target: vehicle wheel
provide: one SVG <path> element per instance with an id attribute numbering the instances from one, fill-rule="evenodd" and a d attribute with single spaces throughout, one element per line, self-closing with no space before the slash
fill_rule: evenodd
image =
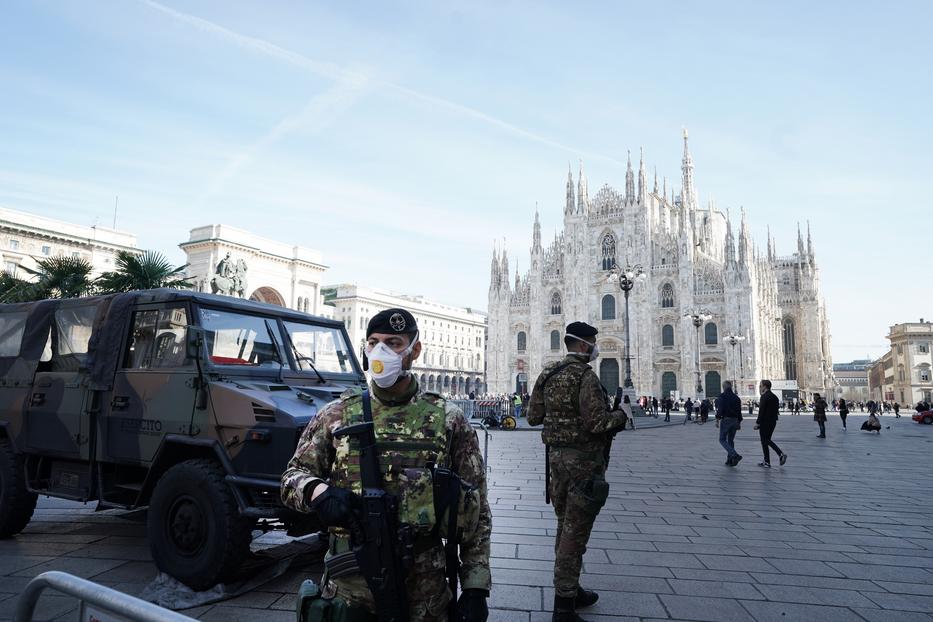
<path id="1" fill-rule="evenodd" d="M 151 553 L 158 568 L 197 591 L 205 590 L 232 577 L 249 553 L 252 520 L 239 516 L 235 499 L 224 479 L 225 471 L 212 460 L 198 459 L 185 461 L 172 467 L 160 477 L 150 502 L 147 523 L 147 529 Z"/>
<path id="2" fill-rule="evenodd" d="M 505 416 L 502 421 L 501 427 L 506 430 L 514 430 L 516 427 L 516 421 L 514 417 L 510 416 Z"/>
<path id="3" fill-rule="evenodd" d="M 28 492 L 26 487 L 23 456 L 14 452 L 12 445 L 8 439 L 0 439 L 0 538 L 8 538 L 22 531 L 29 522 L 33 514 L 37 500 L 37 495 Z"/>
<path id="4" fill-rule="evenodd" d="M 925 416 L 923 419 L 923 423 L 926 424 L 933 424 L 933 416 Z"/>

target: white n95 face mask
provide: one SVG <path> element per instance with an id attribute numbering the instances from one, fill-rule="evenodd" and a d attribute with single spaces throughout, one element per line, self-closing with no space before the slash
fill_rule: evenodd
<path id="1" fill-rule="evenodd" d="M 591 346 L 591 349 L 588 355 L 590 362 L 594 361 L 599 355 L 599 348 L 598 344 L 591 344 L 587 341 L 576 336 L 568 334 L 567 336 Z"/>
<path id="2" fill-rule="evenodd" d="M 371 377 L 378 387 L 385 389 L 394 385 L 404 373 L 403 364 L 404 357 L 411 352 L 418 340 L 417 336 L 402 353 L 396 353 L 381 341 L 367 351 L 367 355 L 369 371 Z"/>

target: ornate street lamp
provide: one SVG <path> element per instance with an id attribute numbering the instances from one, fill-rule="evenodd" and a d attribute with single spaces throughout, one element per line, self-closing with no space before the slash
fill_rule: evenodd
<path id="1" fill-rule="evenodd" d="M 705 396 L 702 395 L 703 391 L 700 368 L 700 343 L 699 330 L 703 323 L 713 318 L 707 310 L 700 310 L 698 311 L 685 313 L 684 317 L 691 320 L 696 330 L 696 352 L 695 363 L 696 385 L 696 400 L 701 401 Z"/>
<path id="2" fill-rule="evenodd" d="M 634 388 L 631 376 L 630 334 L 629 295 L 635 284 L 644 280 L 648 277 L 639 263 L 622 268 L 616 267 L 610 273 L 609 280 L 618 283 L 624 295 L 625 305 L 625 378 L 623 386 L 623 394 L 628 394 L 633 402 Z"/>
<path id="3" fill-rule="evenodd" d="M 746 340 L 746 337 L 733 333 L 729 333 L 724 336 L 724 342 L 732 346 L 733 376 L 733 383 L 737 394 L 740 394 L 740 387 L 737 381 L 736 370 L 735 346 Z M 740 353 L 739 361 L 741 362 L 741 355 Z"/>

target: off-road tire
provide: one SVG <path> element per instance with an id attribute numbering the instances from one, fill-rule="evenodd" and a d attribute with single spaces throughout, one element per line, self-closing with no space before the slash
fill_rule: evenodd
<path id="1" fill-rule="evenodd" d="M 204 459 L 192 459 L 175 465 L 166 471 L 158 481 L 150 502 L 147 521 L 147 530 L 151 553 L 158 568 L 197 591 L 203 591 L 232 578 L 248 555 L 253 521 L 239 515 L 236 500 L 224 480 L 225 472 L 216 462 Z"/>
<path id="2" fill-rule="evenodd" d="M 12 445 L 8 439 L 0 439 L 0 539 L 8 538 L 18 533 L 24 529 L 31 519 L 37 502 L 37 495 L 29 492 L 26 487 L 23 455 L 14 452 Z"/>

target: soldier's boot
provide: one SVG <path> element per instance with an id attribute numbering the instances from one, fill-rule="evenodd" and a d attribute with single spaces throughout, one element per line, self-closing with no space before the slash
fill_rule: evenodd
<path id="1" fill-rule="evenodd" d="M 552 622 L 588 622 L 579 616 L 575 611 L 575 604 L 576 598 L 572 597 L 560 597 L 555 595 L 553 612 L 552 617 Z"/>
<path id="2" fill-rule="evenodd" d="M 600 596 L 594 591 L 587 590 L 581 587 L 578 587 L 578 592 L 575 601 L 575 608 L 585 608 L 591 606 L 597 602 Z"/>

